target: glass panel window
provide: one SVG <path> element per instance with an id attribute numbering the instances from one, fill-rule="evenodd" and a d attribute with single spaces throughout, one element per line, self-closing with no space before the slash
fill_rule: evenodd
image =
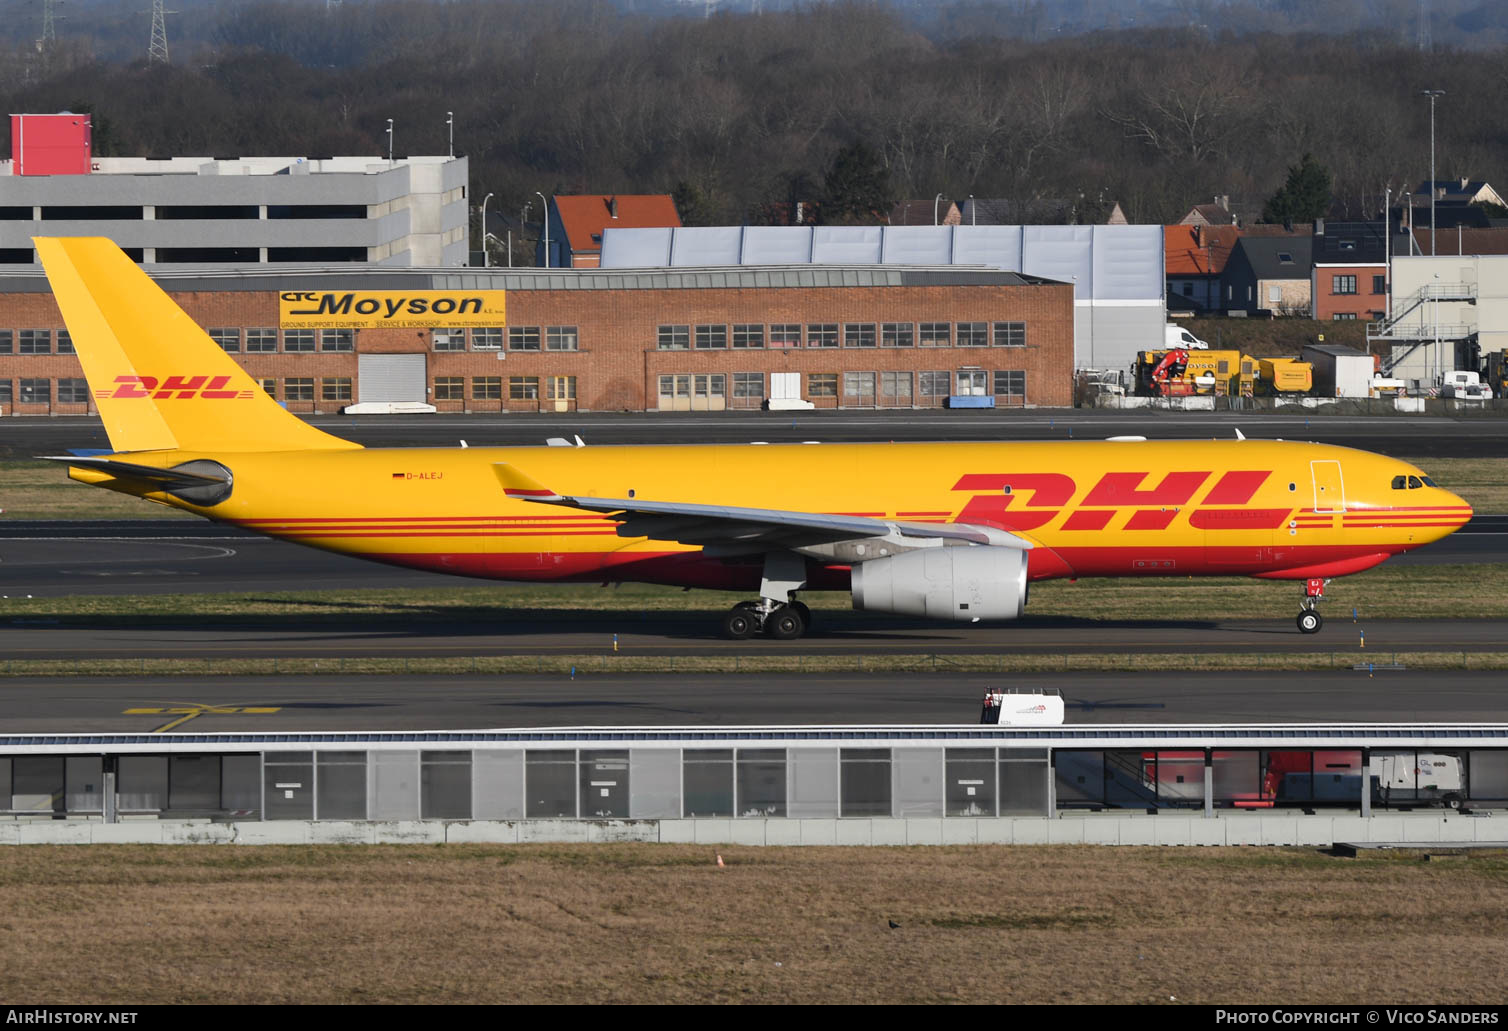
<path id="1" fill-rule="evenodd" d="M 957 346 L 962 347 L 982 347 L 987 346 L 989 341 L 988 324 L 981 322 L 958 323 L 957 330 Z"/>
<path id="2" fill-rule="evenodd" d="M 574 400 L 576 396 L 576 376 L 550 376 L 548 380 L 548 399 L 553 400 Z"/>
<path id="3" fill-rule="evenodd" d="M 950 324 L 946 322 L 922 322 L 920 326 L 920 345 L 926 347 L 945 347 L 951 344 Z"/>
<path id="4" fill-rule="evenodd" d="M 840 791 L 841 817 L 887 817 L 891 815 L 891 756 L 889 748 L 875 749 L 842 749 L 840 764 Z"/>
<path id="5" fill-rule="evenodd" d="M 541 351 L 540 327 L 518 326 L 508 328 L 508 349 L 512 351 Z"/>
<path id="6" fill-rule="evenodd" d="M 1017 399 L 1024 399 L 1025 393 L 1025 371 L 995 371 L 994 376 L 994 395 Z"/>
<path id="7" fill-rule="evenodd" d="M 23 404 L 39 404 L 50 403 L 51 397 L 51 381 L 44 378 L 22 378 L 20 382 L 20 390 L 19 401 Z"/>
<path id="8" fill-rule="evenodd" d="M 493 351 L 501 350 L 503 342 L 503 329 L 499 327 L 480 327 L 471 329 L 471 342 L 473 350 L 484 351 L 482 350 Z"/>
<path id="9" fill-rule="evenodd" d="M 18 354 L 50 354 L 52 350 L 51 345 L 51 330 L 24 329 L 19 331 L 19 343 Z"/>
<path id="10" fill-rule="evenodd" d="M 501 376 L 472 377 L 472 399 L 477 400 L 501 400 Z"/>
<path id="11" fill-rule="evenodd" d="M 576 351 L 580 348 L 577 327 L 573 326 L 553 326 L 547 328 L 546 345 L 548 351 Z"/>
<path id="12" fill-rule="evenodd" d="M 946 750 L 945 775 L 946 815 L 964 817 L 994 817 L 996 813 L 995 797 L 996 769 L 994 749 L 974 749 L 950 748 Z"/>
<path id="13" fill-rule="evenodd" d="M 844 372 L 843 377 L 843 389 L 845 403 L 856 404 L 873 404 L 875 397 L 875 387 L 876 377 L 874 372 Z"/>
<path id="14" fill-rule="evenodd" d="M 912 396 L 912 374 L 908 372 L 882 372 L 881 377 L 881 394 L 887 403 L 910 405 Z"/>
<path id="15" fill-rule="evenodd" d="M 283 336 L 284 352 L 315 352 L 315 331 L 311 329 L 306 330 L 284 330 Z"/>
<path id="16" fill-rule="evenodd" d="M 689 325 L 661 325 L 658 329 L 657 346 L 658 350 L 687 350 L 690 346 L 690 330 Z"/>
<path id="17" fill-rule="evenodd" d="M 239 328 L 217 328 L 208 330 L 208 334 L 212 340 L 228 353 L 240 352 L 241 343 L 241 336 Z"/>
<path id="18" fill-rule="evenodd" d="M 724 374 L 695 374 L 694 379 L 694 395 L 700 397 L 725 397 L 725 388 L 726 378 Z"/>
<path id="19" fill-rule="evenodd" d="M 764 398 L 764 374 L 759 372 L 733 373 L 733 396 L 743 398 Z"/>
<path id="20" fill-rule="evenodd" d="M 1339 295 L 1353 295 L 1357 293 L 1357 275 L 1333 275 L 1333 293 Z"/>
<path id="21" fill-rule="evenodd" d="M 269 397 L 276 398 L 277 379 L 269 377 L 267 378 L 262 378 L 258 381 L 260 386 Z"/>
<path id="22" fill-rule="evenodd" d="M 320 350 L 324 352 L 350 352 L 354 350 L 354 329 L 321 329 L 320 334 Z"/>
<path id="23" fill-rule="evenodd" d="M 57 338 L 57 354 L 72 354 L 76 353 L 71 340 L 71 336 L 68 330 L 64 329 L 58 331 Z"/>
<path id="24" fill-rule="evenodd" d="M 947 371 L 923 371 L 918 374 L 920 396 L 927 397 L 940 397 L 949 396 L 950 390 L 951 374 Z"/>
<path id="25" fill-rule="evenodd" d="M 689 750 L 684 753 L 682 764 L 683 792 L 683 811 L 686 818 L 709 817 L 731 817 L 734 813 L 734 766 L 732 749 L 720 750 Z"/>
<path id="26" fill-rule="evenodd" d="M 539 378 L 534 376 L 511 376 L 509 380 L 509 400 L 537 400 L 539 396 Z"/>
<path id="27" fill-rule="evenodd" d="M 62 403 L 87 403 L 89 396 L 87 382 L 84 378 L 60 378 L 57 382 L 57 402 Z"/>
<path id="28" fill-rule="evenodd" d="M 444 377 L 436 377 L 434 381 L 434 400 L 462 400 L 464 396 L 464 378 L 459 376 L 446 376 Z"/>
<path id="29" fill-rule="evenodd" d="M 465 350 L 466 344 L 465 328 L 448 328 L 446 329 L 434 329 L 432 336 L 433 349 L 437 351 L 460 351 Z"/>
<path id="30" fill-rule="evenodd" d="M 321 385 L 321 399 L 327 401 L 352 401 L 352 379 L 347 377 L 322 378 Z"/>
<path id="31" fill-rule="evenodd" d="M 0 354 L 12 354 L 14 346 L 13 331 L 8 329 L 0 329 Z"/>
<path id="32" fill-rule="evenodd" d="M 760 324 L 733 324 L 733 347 L 739 349 L 764 348 L 764 326 Z"/>
<path id="33" fill-rule="evenodd" d="M 864 323 L 860 324 L 844 324 L 844 347 L 871 348 L 876 347 L 876 328 L 874 323 Z"/>
<path id="34" fill-rule="evenodd" d="M 736 789 L 736 814 L 741 817 L 784 817 L 786 810 L 787 763 L 785 749 L 738 749 L 736 757 L 735 785 Z"/>
<path id="35" fill-rule="evenodd" d="M 695 333 L 695 343 L 696 349 L 721 349 L 727 347 L 727 327 L 723 325 L 697 325 Z"/>
<path id="36" fill-rule="evenodd" d="M 796 348 L 801 346 L 802 333 L 800 324 L 771 324 L 769 328 L 769 338 L 768 347 L 773 348 Z"/>
<path id="37" fill-rule="evenodd" d="M 888 323 L 882 324 L 881 345 L 885 347 L 909 347 L 914 346 L 914 323 L 904 322 L 906 323 Z"/>
<path id="38" fill-rule="evenodd" d="M 245 351 L 253 353 L 275 352 L 277 348 L 277 330 L 273 328 L 248 328 L 245 332 Z"/>
<path id="39" fill-rule="evenodd" d="M 284 399 L 288 401 L 314 401 L 314 381 L 312 377 L 293 377 L 284 379 Z"/>
<path id="40" fill-rule="evenodd" d="M 808 375 L 808 397 L 835 397 L 837 393 L 837 373 L 814 373 Z"/>
<path id="41" fill-rule="evenodd" d="M 835 348 L 839 346 L 839 329 L 838 324 L 807 324 L 807 346 L 817 348 Z"/>
<path id="42" fill-rule="evenodd" d="M 0 379 L 0 404 L 10 404 L 13 400 L 13 380 L 9 378 Z"/>
<path id="43" fill-rule="evenodd" d="M 1386 293 L 1386 275 L 1374 275 L 1372 278 L 1372 294 L 1377 295 Z"/>
<path id="44" fill-rule="evenodd" d="M 1011 322 L 994 322 L 994 346 L 1001 347 L 1024 347 L 1026 343 L 1026 323 L 1017 321 Z"/>

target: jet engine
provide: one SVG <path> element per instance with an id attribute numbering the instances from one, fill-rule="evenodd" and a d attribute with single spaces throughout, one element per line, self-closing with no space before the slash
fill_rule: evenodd
<path id="1" fill-rule="evenodd" d="M 1027 553 L 1020 549 L 997 546 L 958 546 L 920 549 L 852 565 L 851 578 L 854 609 L 961 621 L 1017 619 L 1022 615 L 1027 595 Z"/>

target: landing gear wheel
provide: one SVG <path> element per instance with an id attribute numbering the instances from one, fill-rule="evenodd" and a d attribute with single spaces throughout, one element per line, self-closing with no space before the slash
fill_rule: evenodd
<path id="1" fill-rule="evenodd" d="M 795 640 L 802 636 L 805 626 L 798 611 L 789 605 L 782 605 L 774 609 L 766 616 L 764 626 L 765 632 L 772 638 L 778 640 Z"/>
<path id="2" fill-rule="evenodd" d="M 739 604 L 723 616 L 722 629 L 724 637 L 735 640 L 742 640 L 750 637 L 755 633 L 759 626 L 756 613 Z"/>
<path id="3" fill-rule="evenodd" d="M 1323 624 L 1323 619 L 1319 612 L 1314 610 L 1304 610 L 1297 616 L 1297 625 L 1301 632 L 1308 634 L 1318 633 Z"/>
<path id="4" fill-rule="evenodd" d="M 813 623 L 813 619 L 811 611 L 805 604 L 798 601 L 792 601 L 789 606 L 797 612 L 802 620 L 804 631 L 810 631 Z"/>

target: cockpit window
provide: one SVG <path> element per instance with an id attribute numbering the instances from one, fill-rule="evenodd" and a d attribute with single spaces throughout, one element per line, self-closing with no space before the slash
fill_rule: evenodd
<path id="1" fill-rule="evenodd" d="M 1392 478 L 1391 488 L 1395 490 L 1416 489 L 1426 486 L 1435 486 L 1434 482 L 1428 477 L 1422 477 L 1411 475 L 1400 475 Z"/>
<path id="2" fill-rule="evenodd" d="M 1402 475 L 1393 477 L 1391 484 L 1391 489 L 1398 490 L 1406 489 L 1406 477 Z"/>
<path id="3" fill-rule="evenodd" d="M 1408 478 L 1408 489 L 1416 489 L 1420 488 L 1424 485 L 1419 477 L 1410 475 Z"/>
<path id="4" fill-rule="evenodd" d="M 1421 478 L 1424 485 L 1430 487 L 1435 487 L 1438 485 L 1428 475 Z"/>

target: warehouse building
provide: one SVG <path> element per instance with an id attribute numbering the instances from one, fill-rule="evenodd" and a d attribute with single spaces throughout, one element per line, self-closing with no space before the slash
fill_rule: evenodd
<path id="1" fill-rule="evenodd" d="M 701 410 L 761 407 L 778 387 L 786 399 L 816 407 L 941 407 L 952 397 L 997 406 L 1072 404 L 1074 286 L 996 269 L 953 267 L 801 266 L 617 271 L 542 269 L 152 269 L 157 282 L 276 398 L 298 413 L 334 413 L 352 402 L 430 402 L 442 411 Z M 45 279 L 34 267 L 0 272 L 0 414 L 77 414 L 90 410 L 89 391 Z"/>

